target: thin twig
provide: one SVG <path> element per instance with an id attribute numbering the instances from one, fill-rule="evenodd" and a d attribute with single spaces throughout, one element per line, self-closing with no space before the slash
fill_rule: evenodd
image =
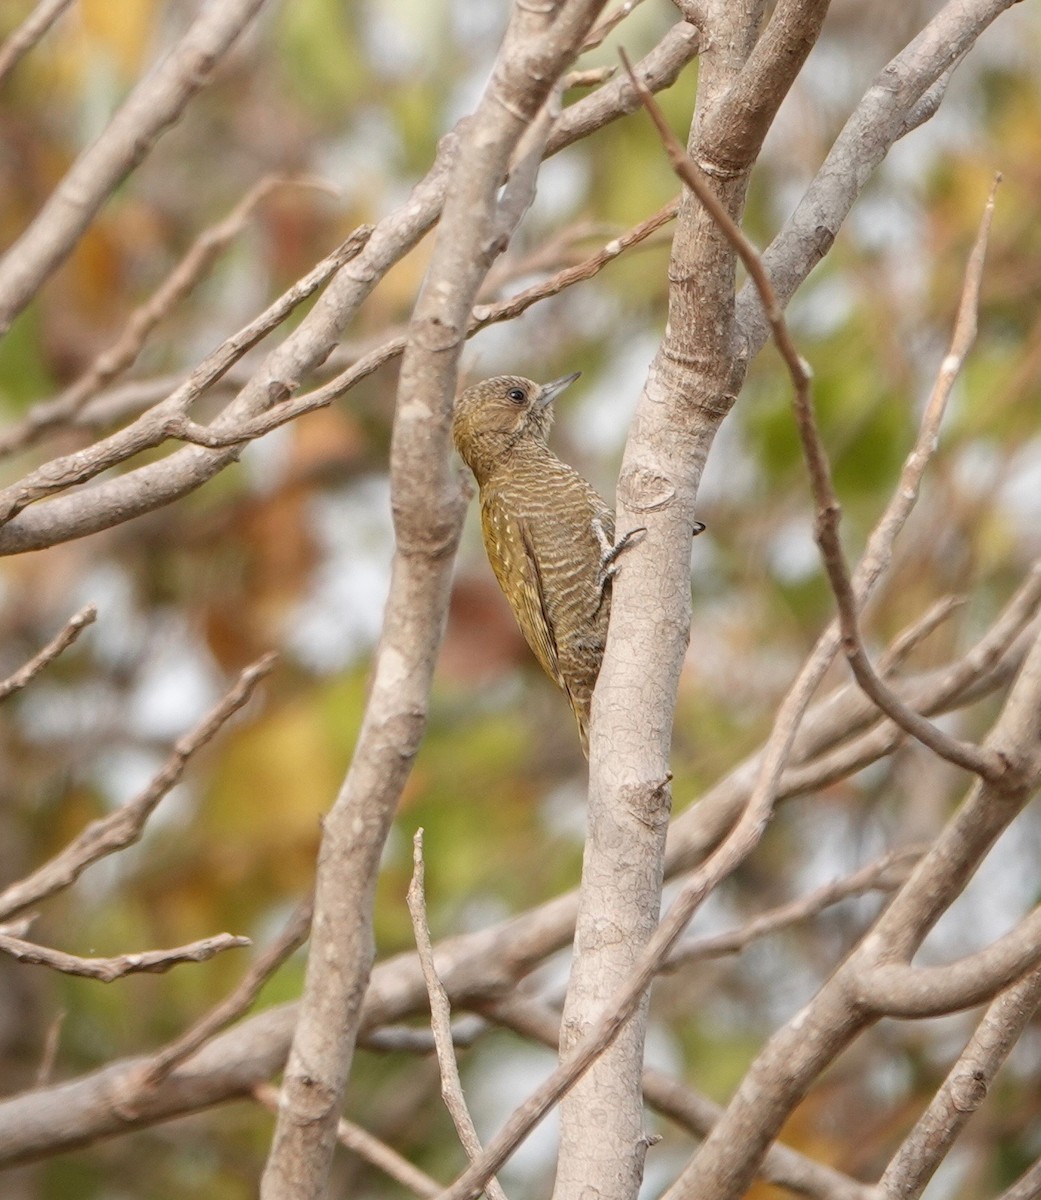
<path id="1" fill-rule="evenodd" d="M 23 56 L 27 53 L 42 39 L 53 25 L 72 4 L 73 0 L 41 0 L 27 18 L 8 36 L 0 47 L 0 85 Z"/>
<path id="2" fill-rule="evenodd" d="M 869 661 L 859 630 L 855 584 L 850 577 L 841 546 L 838 527 L 840 513 L 811 407 L 796 413 L 809 462 L 811 445 L 815 446 L 812 459 L 824 461 L 825 471 L 820 475 L 810 468 L 818 509 L 816 534 L 838 609 L 844 649 L 859 685 L 890 718 L 940 756 L 992 782 L 1001 778 L 1007 768 L 1003 757 L 995 751 L 951 737 L 905 703 L 890 690 Z M 975 337 L 979 295 L 985 254 L 999 176 L 993 184 L 968 263 L 950 347 L 940 367 L 927 410 L 942 411 Z"/>
<path id="3" fill-rule="evenodd" d="M 895 639 L 879 660 L 879 673 L 884 677 L 894 672 L 903 663 L 913 650 L 927 638 L 955 612 L 965 604 L 965 597 L 953 596 L 945 596 L 936 601 L 917 623 Z"/>
<path id="4" fill-rule="evenodd" d="M 168 53 L 138 81 L 102 131 L 76 159 L 28 225 L 0 259 L 0 335 L 5 334 L 45 281 L 67 258 L 103 205 L 109 200 L 124 178 L 146 157 L 161 136 L 174 126 L 194 96 L 210 81 L 215 70 L 263 7 L 264 0 L 225 0 L 221 4 L 203 6 Z"/>
<path id="5" fill-rule="evenodd" d="M 585 53 L 600 46 L 610 33 L 640 4 L 643 0 L 625 0 L 616 9 L 598 22 L 589 32 L 580 49 L 580 53 Z"/>
<path id="6" fill-rule="evenodd" d="M 734 248 L 759 294 L 774 340 L 792 380 L 794 412 L 817 508 L 815 532 L 838 611 L 844 649 L 858 683 L 884 713 L 940 756 L 990 781 L 999 778 L 1007 767 L 999 755 L 988 749 L 950 737 L 894 695 L 873 669 L 861 640 L 857 616 L 857 599 L 839 537 L 840 506 L 832 482 L 830 465 L 815 419 L 809 366 L 797 351 L 761 255 L 720 202 L 706 179 L 671 130 L 653 95 L 639 82 L 624 52 L 620 50 L 623 64 L 657 130 L 677 175 L 692 191 Z M 975 332 L 975 318 L 984 256 L 994 202 L 992 189 L 966 274 L 954 339 L 970 345 Z M 951 350 L 940 371 L 952 384 L 963 360 Z"/>
<path id="7" fill-rule="evenodd" d="M 0 896 L 0 920 L 6 920 L 29 907 L 71 886 L 89 865 L 134 843 L 140 838 L 146 822 L 158 804 L 180 780 L 191 757 L 214 737 L 231 716 L 249 701 L 257 685 L 272 669 L 276 656 L 269 653 L 244 670 L 230 690 L 196 727 L 178 741 L 167 763 L 139 795 L 112 813 L 88 825 L 78 837 L 50 860 L 26 878 L 11 885 Z"/>
<path id="8" fill-rule="evenodd" d="M 0 701 L 23 688 L 71 645 L 76 641 L 83 629 L 93 623 L 97 617 L 97 606 L 91 602 L 71 617 L 62 630 L 42 649 L 19 669 L 0 684 Z"/>
<path id="9" fill-rule="evenodd" d="M 369 1030 L 359 1030 L 358 1045 L 372 1052 L 381 1053 L 406 1053 L 420 1055 L 427 1055 L 437 1052 L 432 1030 L 411 1025 L 387 1025 Z M 471 1015 L 452 1022 L 451 1031 L 453 1045 L 458 1048 L 471 1046 L 486 1031 L 487 1025 L 482 1019 Z"/>
<path id="10" fill-rule="evenodd" d="M 465 1152 L 473 1163 L 481 1154 L 482 1149 L 475 1126 L 466 1104 L 455 1056 L 450 1019 L 450 1002 L 446 991 L 437 973 L 426 910 L 424 888 L 423 829 L 418 828 L 413 839 L 413 874 L 407 895 L 408 907 L 411 915 L 417 951 L 425 980 L 431 1009 L 431 1023 L 441 1076 L 441 1093 L 452 1119 Z M 505 1192 L 491 1175 L 485 1183 L 485 1191 L 492 1200 L 506 1200 Z"/>
<path id="11" fill-rule="evenodd" d="M 252 945 L 250 938 L 223 933 L 176 948 L 126 954 L 108 958 L 87 958 L 73 955 L 21 939 L 0 931 L 0 951 L 26 964 L 45 966 L 65 974 L 95 979 L 107 983 L 131 974 L 144 973 L 164 973 L 176 965 L 187 962 L 203 962 L 226 950 Z"/>
<path id="12" fill-rule="evenodd" d="M 562 81 L 562 91 L 574 88 L 582 88 L 599 86 L 611 79 L 618 69 L 610 65 L 602 67 L 571 71 L 565 75 Z"/>
<path id="13" fill-rule="evenodd" d="M 337 1125 L 337 1139 L 344 1147 L 417 1195 L 425 1198 L 436 1197 L 442 1189 L 442 1185 L 411 1163 L 391 1147 L 360 1126 L 341 1117 Z M 277 1112 L 279 1100 L 278 1091 L 271 1083 L 262 1083 L 253 1088 L 253 1097 L 270 1112 Z"/>
<path id="14" fill-rule="evenodd" d="M 738 953 L 754 941 L 810 919 L 846 899 L 873 891 L 890 892 L 900 885 L 925 848 L 914 846 L 891 852 L 842 879 L 835 880 L 787 904 L 779 906 L 733 929 L 719 934 L 701 937 L 678 945 L 663 966 L 663 971 L 673 971 L 692 961 Z"/>

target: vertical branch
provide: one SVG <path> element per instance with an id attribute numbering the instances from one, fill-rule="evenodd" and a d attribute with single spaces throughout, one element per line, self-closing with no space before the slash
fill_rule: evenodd
<path id="1" fill-rule="evenodd" d="M 418 955 L 422 968 L 430 1004 L 432 1030 L 441 1078 L 441 1093 L 457 1131 L 461 1143 L 472 1162 L 482 1151 L 477 1131 L 466 1103 L 454 1050 L 449 996 L 437 972 L 425 903 L 425 868 L 423 856 L 423 831 L 420 827 L 413 837 L 413 877 L 407 893 L 407 902 L 412 920 Z M 505 1192 L 493 1176 L 485 1185 L 489 1200 L 506 1200 Z"/>
<path id="2" fill-rule="evenodd" d="M 319 862 L 314 923 L 303 998 L 285 1075 L 275 1134 L 262 1185 L 263 1200 L 314 1198 L 324 1194 L 338 1120 L 374 951 L 371 922 L 375 883 L 383 844 L 425 726 L 431 678 L 447 610 L 452 563 L 466 501 L 449 459 L 450 420 L 458 360 L 474 300 L 490 265 L 506 242 L 498 225 L 498 194 L 515 148 L 581 44 L 604 0 L 568 0 L 535 8 L 517 6 L 484 97 L 463 129 L 426 281 L 414 312 L 402 365 L 391 451 L 391 486 L 396 545 L 390 589 L 368 702 L 348 775 L 325 822 Z"/>
<path id="3" fill-rule="evenodd" d="M 673 716 L 680 670 L 690 635 L 690 546 L 697 489 L 712 440 L 740 385 L 734 319 L 736 261 L 733 248 L 701 206 L 687 196 L 682 200 L 669 268 L 669 319 L 630 429 L 618 485 L 616 528 L 620 535 L 641 526 L 648 534 L 627 554 L 614 587 L 609 637 L 593 704 L 587 837 L 573 967 L 562 1022 L 561 1052 L 575 1049 L 640 962 L 658 923 L 666 835 L 671 804 L 669 757 Z M 825 0 L 781 0 L 762 31 L 766 3 L 733 4 L 717 0 L 703 6 L 708 50 L 701 60 L 698 101 L 690 136 L 691 154 L 705 164 L 722 208 L 739 219 L 757 150 L 780 102 L 816 37 L 827 6 Z M 636 1196 L 647 1146 L 640 1083 L 647 1008 L 642 1000 L 608 1051 L 598 1058 L 561 1103 L 562 1139 L 555 1197 L 572 1200 L 591 1191 L 614 1197 Z"/>

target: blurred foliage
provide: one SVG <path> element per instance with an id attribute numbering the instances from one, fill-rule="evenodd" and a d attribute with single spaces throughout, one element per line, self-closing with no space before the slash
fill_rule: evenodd
<path id="1" fill-rule="evenodd" d="M 242 666 L 273 646 L 283 659 L 262 694 L 193 764 L 138 846 L 89 872 L 69 894 L 45 904 L 32 936 L 71 951 L 98 955 L 182 943 L 226 928 L 267 943 L 310 884 L 321 819 L 341 782 L 361 716 L 391 548 L 384 473 L 396 371 L 387 366 L 341 403 L 267 439 L 200 493 L 124 528 L 4 564 L 0 585 L 3 671 L 22 663 L 87 598 L 99 602 L 99 624 L 4 713 L 0 861 L 3 881 L 18 878 L 144 784 Z M 941 662 L 987 624 L 1041 548 L 1039 161 L 1041 81 L 1036 72 L 1037 16 L 1019 11 L 960 68 L 941 118 L 914 134 L 874 180 L 832 252 L 790 307 L 844 504 L 846 546 L 857 554 L 892 488 L 949 337 L 965 261 L 994 171 L 1003 171 L 975 350 L 958 390 L 935 465 L 868 630 L 879 646 L 946 592 L 972 592 L 972 604 L 919 651 L 915 663 Z M 130 377 L 184 372 L 357 225 L 391 210 L 431 162 L 438 137 L 479 95 L 506 8 L 425 0 L 295 0 L 267 13 L 181 121 L 104 209 L 81 245 L 0 344 L 0 410 L 8 421 L 78 377 L 200 234 L 267 173 L 324 181 L 334 192 L 286 185 L 268 197 L 210 275 L 154 334 Z M 575 885 L 580 870 L 583 766 L 569 713 L 531 661 L 494 586 L 473 522 L 468 525 L 428 732 L 387 850 L 376 919 L 382 955 L 410 947 L 405 901 L 414 828 L 424 826 L 434 936 L 485 926 Z M 767 347 L 711 457 L 700 496 L 708 532 L 693 544 L 695 618 L 675 737 L 675 803 L 681 809 L 760 742 L 776 703 L 831 611 L 811 540 L 811 510 L 783 369 Z M 475 339 L 466 361 L 472 374 L 507 369 L 548 378 L 581 367 L 585 394 L 565 402 L 555 438 L 562 451 L 609 490 L 633 402 L 665 317 L 667 242 L 661 237 L 567 294 Z M 0 241 L 12 240 L 186 17 L 177 4 L 83 0 L 6 82 L 0 131 Z M 251 950 L 107 986 L 0 963 L 0 1046 L 6 1090 L 27 1086 L 55 1016 L 65 1013 L 55 1074 L 64 1078 L 170 1039 L 235 985 Z M 659 1039 L 677 1071 L 722 1100 L 770 1027 L 810 994 L 876 902 L 846 906 L 746 954 L 664 980 L 655 998 Z M 219 1197 L 251 1196 L 271 1122 L 259 1109 L 238 1104 L 33 1167 L 21 1194 L 57 1200 L 127 1195 Z M 907 788 L 909 750 L 891 764 L 782 808 L 759 853 L 703 914 L 703 928 L 724 927 L 867 860 L 883 827 L 894 841 L 923 818 Z M 938 1046 L 966 1027 L 950 1021 L 932 1042 L 923 1028 L 876 1031 L 802 1108 L 787 1130 L 792 1143 L 850 1170 L 874 1171 L 946 1067 Z M 515 265 L 572 226 L 557 266 L 577 258 L 668 202 L 677 185 L 645 119 L 636 114 L 546 164 L 542 191 L 512 247 Z M 763 244 L 777 231 L 846 116 L 845 89 L 865 86 L 890 52 L 845 5 L 773 132 L 748 205 L 748 229 Z M 429 1060 L 361 1052 L 349 1111 L 444 1180 L 460 1165 Z M 959 1197 L 1002 1186 L 1022 1167 L 1039 1114 L 1026 1050 L 988 1101 L 996 1156 L 968 1167 Z M 388 274 L 348 332 L 348 353 L 406 322 L 427 261 L 425 244 Z M 658 0 L 640 6 L 593 59 L 612 64 L 617 43 L 642 54 L 674 17 Z M 500 1038 L 464 1054 L 464 1072 L 506 1106 L 523 1094 L 524 1079 L 496 1078 Z M 337 1184 L 354 1195 L 395 1196 L 399 1191 L 344 1155 Z M 698 73 L 693 64 L 663 103 L 677 129 L 688 121 Z M 300 955 L 265 990 L 263 1004 L 299 994 Z M 546 1168 L 509 1181 L 517 1195 L 542 1195 Z M 63 430 L 44 447 L 48 455 L 78 448 L 89 435 Z M 688 1139 L 665 1126 L 660 1156 L 687 1154 Z M 31 8 L 22 1 L 0 9 L 0 35 Z M 958 794 L 945 774 L 929 803 L 948 808 Z M 976 733 L 986 714 L 969 713 L 962 729 Z"/>

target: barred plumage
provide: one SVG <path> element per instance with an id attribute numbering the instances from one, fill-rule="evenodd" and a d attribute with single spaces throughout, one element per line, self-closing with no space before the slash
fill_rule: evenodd
<path id="1" fill-rule="evenodd" d="M 577 373 L 544 385 L 516 376 L 499 376 L 467 388 L 457 400 L 453 428 L 456 447 L 476 477 L 479 488 L 484 542 L 492 568 L 527 641 L 547 674 L 564 690 L 577 719 L 583 750 L 588 756 L 588 728 L 591 699 L 604 651 L 610 608 L 610 580 L 618 550 L 614 545 L 614 513 L 585 479 L 551 452 L 545 442 L 552 420 L 551 400 L 577 377 Z"/>

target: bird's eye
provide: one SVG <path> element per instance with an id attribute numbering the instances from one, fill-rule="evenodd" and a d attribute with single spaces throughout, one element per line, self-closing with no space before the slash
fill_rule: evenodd
<path id="1" fill-rule="evenodd" d="M 512 388 L 506 393 L 507 399 L 518 404 L 523 403 L 526 399 L 526 394 L 524 390 L 520 388 Z"/>

